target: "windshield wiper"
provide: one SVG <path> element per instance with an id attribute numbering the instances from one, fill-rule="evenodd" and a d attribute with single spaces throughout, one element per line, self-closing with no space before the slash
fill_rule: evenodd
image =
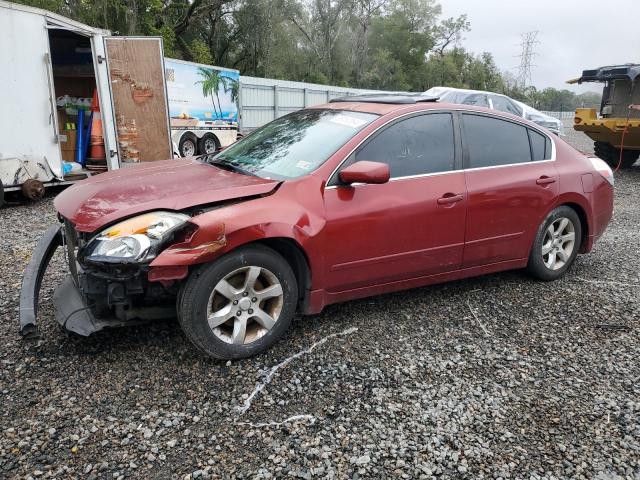
<path id="1" fill-rule="evenodd" d="M 210 164 L 222 169 L 234 172 L 251 176 L 257 177 L 259 176 L 242 168 L 233 164 L 224 162 L 219 160 L 207 161 Z"/>

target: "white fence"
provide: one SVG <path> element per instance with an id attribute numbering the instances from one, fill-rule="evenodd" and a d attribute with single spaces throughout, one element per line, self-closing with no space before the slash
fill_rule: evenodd
<path id="1" fill-rule="evenodd" d="M 240 75 L 240 97 L 239 102 L 240 120 L 240 130 L 244 132 L 252 130 L 281 116 L 304 107 L 327 103 L 333 98 L 366 93 L 379 93 L 379 91 L 367 90 L 281 80 L 242 76 Z"/>

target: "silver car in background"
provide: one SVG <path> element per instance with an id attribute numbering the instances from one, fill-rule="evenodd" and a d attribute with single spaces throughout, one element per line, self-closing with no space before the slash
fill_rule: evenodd
<path id="1" fill-rule="evenodd" d="M 425 95 L 438 97 L 440 101 L 461 104 L 480 106 L 505 112 L 527 119 L 546 128 L 557 135 L 564 136 L 564 128 L 563 124 L 560 120 L 545 114 L 521 102 L 515 100 L 505 95 L 486 91 L 453 88 L 451 87 L 433 87 L 423 93 Z"/>

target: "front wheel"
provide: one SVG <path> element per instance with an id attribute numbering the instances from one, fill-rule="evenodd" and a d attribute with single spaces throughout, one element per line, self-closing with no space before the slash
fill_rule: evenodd
<path id="1" fill-rule="evenodd" d="M 224 360 L 244 358 L 263 352 L 284 335 L 296 311 L 298 295 L 298 288 L 295 276 L 289 264 L 276 252 L 261 245 L 242 248 L 229 253 L 212 263 L 199 268 L 190 275 L 179 298 L 178 313 L 181 326 L 189 340 L 207 355 Z"/>
<path id="2" fill-rule="evenodd" d="M 534 277 L 546 281 L 555 280 L 563 276 L 573 263 L 581 246 L 582 236 L 582 228 L 580 220 L 575 210 L 567 206 L 560 206 L 552 211 L 539 226 L 530 254 L 527 269 Z"/>

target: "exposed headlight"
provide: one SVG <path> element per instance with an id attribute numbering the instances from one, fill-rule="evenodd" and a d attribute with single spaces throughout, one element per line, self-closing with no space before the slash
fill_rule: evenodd
<path id="1" fill-rule="evenodd" d="M 152 258 L 156 253 L 157 248 L 177 229 L 185 224 L 190 217 L 184 214 L 164 211 L 157 211 L 131 218 L 107 228 L 90 241 L 85 250 L 85 258 L 89 260 L 112 263 L 117 262 L 130 263 Z"/>

